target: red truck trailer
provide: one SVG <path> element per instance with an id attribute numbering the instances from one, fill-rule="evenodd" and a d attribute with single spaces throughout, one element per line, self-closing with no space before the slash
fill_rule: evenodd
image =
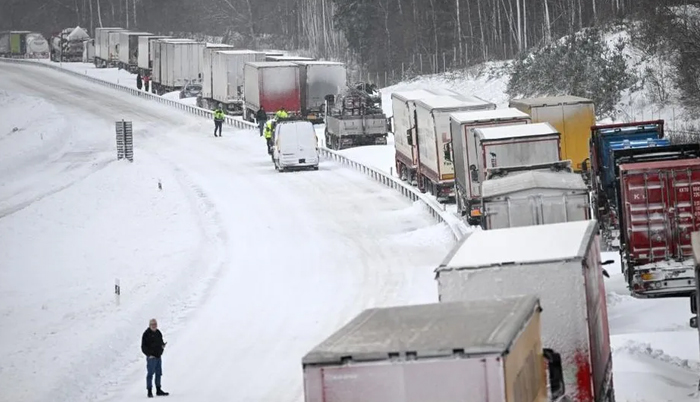
<path id="1" fill-rule="evenodd" d="M 626 152 L 638 155 L 623 159 L 618 168 L 618 209 L 620 213 L 620 248 L 623 270 L 633 296 L 645 298 L 688 297 L 695 291 L 694 262 L 691 243 L 691 233 L 700 230 L 700 157 L 697 144 L 679 146 L 657 147 L 652 150 L 631 150 Z"/>
<path id="2" fill-rule="evenodd" d="M 290 115 L 301 113 L 301 88 L 299 76 L 299 65 L 291 62 L 246 62 L 244 69 L 244 77 L 245 119 L 252 122 L 256 113 L 261 105 L 268 114 L 274 113 L 281 108 L 285 108 Z"/>

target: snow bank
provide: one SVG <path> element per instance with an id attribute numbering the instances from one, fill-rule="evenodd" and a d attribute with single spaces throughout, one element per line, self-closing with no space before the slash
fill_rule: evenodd
<path id="1" fill-rule="evenodd" d="M 166 93 L 161 96 L 163 97 L 172 100 L 173 100 L 192 106 L 196 106 L 197 104 L 196 99 L 198 98 L 194 97 L 186 98 L 182 99 L 179 97 L 180 93 L 180 91 L 174 91 L 172 92 Z"/>

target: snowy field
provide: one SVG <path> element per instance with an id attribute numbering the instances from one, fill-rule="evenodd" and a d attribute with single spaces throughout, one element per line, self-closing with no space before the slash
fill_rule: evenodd
<path id="1" fill-rule="evenodd" d="M 144 397 L 143 362 L 137 344 L 150 316 L 157 316 L 169 342 L 164 361 L 164 387 L 172 392 L 170 400 L 197 401 L 209 398 L 247 401 L 302 400 L 300 355 L 365 307 L 437 301 L 432 273 L 452 244 L 446 227 L 434 224 L 427 214 L 392 191 L 335 164 L 324 162 L 318 172 L 276 174 L 255 131 L 225 132 L 223 139 L 212 139 L 210 122 L 51 71 L 0 64 L 0 147 L 8 156 L 0 159 L 0 243 L 11 245 L 0 250 L 0 357 L 0 390 L 0 400 L 123 401 Z M 690 310 L 686 299 L 636 300 L 627 294 L 616 254 L 604 253 L 601 260 L 616 259 L 618 264 L 606 267 L 612 278 L 606 280 L 617 401 L 698 401 L 695 390 L 700 374 L 698 332 L 689 327 Z M 114 161 L 114 119 L 134 119 L 136 134 L 136 161 L 132 164 Z M 382 169 L 391 169 L 383 161 L 389 147 L 362 147 L 341 152 Z M 118 302 L 113 294 L 115 277 L 121 280 L 123 294 Z M 491 81 L 491 94 L 501 84 Z"/>
<path id="2" fill-rule="evenodd" d="M 139 341 L 150 317 L 157 317 L 169 345 L 164 357 L 164 386 L 174 401 L 225 400 L 256 401 L 302 399 L 300 356 L 366 307 L 437 301 L 432 271 L 452 245 L 451 234 L 416 203 L 356 172 L 325 161 L 318 172 L 276 173 L 266 152 L 265 144 L 255 132 L 225 130 L 223 138 L 213 138 L 211 122 L 44 68 L 0 64 L 0 148 L 9 158 L 0 158 L 0 245 L 0 401 L 34 401 L 135 400 L 145 397 L 144 370 Z M 135 163 L 116 161 L 113 121 L 123 118 L 135 122 Z M 116 278 L 122 283 L 119 301 L 113 293 Z"/>

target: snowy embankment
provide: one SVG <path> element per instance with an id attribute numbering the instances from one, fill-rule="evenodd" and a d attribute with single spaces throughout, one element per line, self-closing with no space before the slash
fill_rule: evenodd
<path id="1" fill-rule="evenodd" d="M 15 401 L 137 400 L 145 397 L 144 362 L 138 343 L 150 317 L 158 318 L 168 344 L 164 359 L 164 385 L 176 400 L 302 400 L 302 389 L 301 356 L 364 308 L 438 301 L 432 271 L 454 243 L 448 228 L 436 222 L 420 205 L 355 171 L 325 160 L 317 172 L 276 173 L 256 131 L 224 129 L 223 138 L 212 138 L 211 122 L 147 100 L 129 96 L 53 70 L 0 63 L 0 87 L 6 91 L 0 106 L 1 148 L 11 150 L 12 164 L 0 160 L 2 182 L 0 198 L 5 215 L 0 218 L 0 324 L 0 386 L 2 396 Z M 115 161 L 113 120 L 122 119 L 134 121 L 135 162 Z M 117 277 L 121 285 L 120 300 L 115 299 L 114 287 Z M 84 172 L 80 175 L 57 174 L 53 171 Z"/>

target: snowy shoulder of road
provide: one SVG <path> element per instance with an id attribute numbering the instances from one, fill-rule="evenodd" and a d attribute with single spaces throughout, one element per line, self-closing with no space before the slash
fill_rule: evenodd
<path id="1" fill-rule="evenodd" d="M 605 280 L 606 286 L 611 344 L 613 352 L 613 369 L 616 400 L 629 402 L 684 401 L 698 401 L 696 390 L 700 375 L 700 354 L 698 336 L 698 331 L 689 327 L 690 309 L 689 300 L 685 298 L 651 300 L 637 299 L 630 296 L 620 270 L 620 258 L 618 253 L 603 253 L 603 260 L 614 259 L 616 264 L 605 267 L 612 277 Z"/>
<path id="2" fill-rule="evenodd" d="M 195 209 L 169 169 L 144 153 L 139 154 L 138 162 L 117 161 L 112 143 L 97 139 L 95 121 L 84 116 L 72 120 L 74 110 L 36 98 L 5 91 L 0 93 L 0 146 L 12 163 L 2 158 L 0 177 L 9 178 L 0 185 L 0 315 L 0 388 L 4 401 L 68 400 L 87 386 L 86 378 L 109 381 L 113 369 L 132 359 L 122 353 L 134 342 L 134 324 L 140 329 L 152 314 L 175 322 L 196 290 L 193 286 L 206 274 L 206 264 L 191 264 L 206 256 L 209 250 L 202 237 Z M 167 191 L 158 190 L 158 181 L 166 183 Z M 114 295 L 117 282 L 121 287 L 121 296 Z M 21 130 L 8 132 L 10 125 Z"/>
<path id="3" fill-rule="evenodd" d="M 105 81 L 136 89 L 137 75 L 122 69 L 114 68 L 97 68 L 93 63 L 73 62 L 67 62 L 61 63 L 53 62 L 48 59 L 37 60 L 42 63 L 50 64 L 64 69 L 76 72 Z M 179 90 L 161 95 L 165 98 L 180 102 L 192 106 L 196 106 L 196 98 L 191 98 L 179 99 Z"/>

